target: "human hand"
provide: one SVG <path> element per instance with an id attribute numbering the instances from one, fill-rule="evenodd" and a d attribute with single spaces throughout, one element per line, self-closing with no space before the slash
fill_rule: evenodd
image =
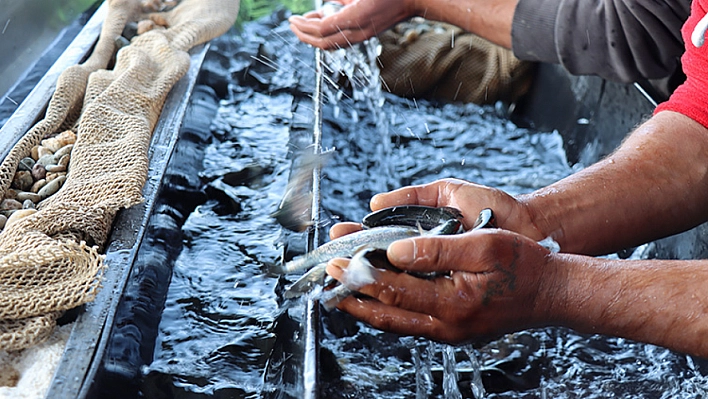
<path id="1" fill-rule="evenodd" d="M 503 191 L 457 179 L 443 179 L 431 183 L 404 187 L 387 193 L 377 194 L 371 199 L 370 206 L 373 211 L 389 207 L 405 205 L 422 205 L 436 207 L 453 207 L 459 209 L 463 215 L 462 220 L 465 230 L 471 229 L 481 210 L 485 208 L 492 209 L 497 227 L 523 234 L 538 241 L 547 238 L 535 226 L 529 208 L 523 203 Z M 337 226 L 331 234 L 342 232 L 351 232 Z"/>
<path id="2" fill-rule="evenodd" d="M 300 40 L 311 45 L 327 50 L 349 47 L 354 43 L 358 43 L 377 35 L 391 27 L 397 23 L 413 16 L 415 12 L 413 6 L 414 0 L 343 0 L 339 2 L 345 6 L 333 15 L 324 15 L 320 9 L 307 13 L 302 16 L 293 16 L 289 19 L 291 29 Z"/>
<path id="3" fill-rule="evenodd" d="M 558 258 L 533 240 L 515 233 L 498 229 L 484 229 L 451 236 L 425 236 L 397 241 L 386 250 L 389 260 L 396 267 L 409 272 L 426 273 L 442 272 L 450 274 L 432 279 L 422 279 L 409 274 L 381 271 L 376 282 L 362 287 L 359 291 L 371 298 L 346 298 L 337 307 L 378 329 L 401 334 L 420 336 L 449 343 L 458 343 L 493 338 L 504 333 L 537 326 L 554 321 L 550 309 L 558 292 L 553 291 L 558 285 Z M 338 258 L 328 264 L 327 273 L 339 280 L 349 260 Z"/>
<path id="4" fill-rule="evenodd" d="M 517 232 L 539 241 L 547 237 L 535 225 L 528 206 L 503 191 L 457 179 L 443 179 L 431 183 L 405 187 L 386 193 L 377 194 L 371 199 L 370 206 L 373 212 L 385 208 L 406 205 L 421 205 L 437 207 L 443 207 L 447 206 L 459 209 L 463 216 L 462 222 L 465 230 L 470 230 L 482 209 L 489 208 L 493 210 L 496 227 Z M 361 224 L 350 222 L 342 222 L 334 225 L 330 231 L 330 238 L 334 239 L 361 229 Z"/>

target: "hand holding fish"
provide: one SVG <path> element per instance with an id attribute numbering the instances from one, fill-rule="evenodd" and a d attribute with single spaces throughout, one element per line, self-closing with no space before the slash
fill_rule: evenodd
<path id="1" fill-rule="evenodd" d="M 361 288 L 359 292 L 371 298 L 345 298 L 338 307 L 376 328 L 396 333 L 421 336 L 440 341 L 455 343 L 491 338 L 504 333 L 540 325 L 556 302 L 552 292 L 545 288 L 558 286 L 559 272 L 559 258 L 532 240 L 515 233 L 498 229 L 481 229 L 458 235 L 418 237 L 397 241 L 388 248 L 388 256 L 392 265 L 409 273 L 399 273 L 381 270 L 374 282 Z M 349 260 L 338 258 L 328 263 L 327 272 L 334 278 L 341 279 Z M 431 279 L 418 278 L 410 273 L 423 274 L 446 273 Z"/>
<path id="2" fill-rule="evenodd" d="M 405 187 L 386 193 L 378 194 L 372 198 L 370 206 L 373 211 L 389 207 L 407 205 L 422 205 L 434 207 L 451 207 L 461 210 L 464 217 L 460 218 L 466 231 L 470 230 L 482 208 L 490 208 L 494 210 L 495 226 L 501 228 L 519 233 L 536 240 L 541 240 L 547 237 L 536 226 L 530 208 L 521 201 L 500 190 L 456 179 L 443 179 L 431 183 Z M 330 236 L 336 237 L 354 230 L 353 226 L 346 224 L 337 224 L 331 229 Z"/>

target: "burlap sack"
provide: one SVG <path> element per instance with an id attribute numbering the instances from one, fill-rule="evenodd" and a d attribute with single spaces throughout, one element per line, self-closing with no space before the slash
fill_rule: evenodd
<path id="1" fill-rule="evenodd" d="M 427 21 L 420 18 L 416 18 L 400 24 L 378 36 L 383 47 L 379 59 L 384 89 L 401 96 L 490 104 L 500 100 L 512 103 L 528 91 L 532 80 L 533 64 L 519 60 L 510 51 L 452 25 Z"/>

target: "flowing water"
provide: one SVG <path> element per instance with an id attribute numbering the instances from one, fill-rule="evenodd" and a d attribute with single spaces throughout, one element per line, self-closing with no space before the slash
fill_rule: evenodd
<path id="1" fill-rule="evenodd" d="M 151 364 L 142 369 L 141 398 L 169 398 L 228 397 L 233 398 L 298 397 L 297 367 L 288 369 L 286 365 L 296 363 L 301 343 L 302 303 L 282 301 L 279 294 L 296 276 L 285 279 L 268 273 L 269 265 L 303 251 L 304 235 L 283 231 L 269 215 L 277 206 L 286 187 L 292 155 L 307 144 L 304 138 L 312 128 L 313 50 L 295 40 L 284 21 L 286 13 L 280 12 L 261 22 L 246 25 L 242 34 L 230 33 L 212 43 L 204 74 L 222 85 L 216 89 L 224 96 L 212 125 L 213 141 L 207 146 L 201 178 L 206 184 L 207 199 L 185 218 L 183 250 L 177 256 Z M 471 398 L 482 396 L 478 382 L 483 382 L 486 398 L 704 398 L 707 385 L 703 362 L 658 347 L 600 335 L 582 335 L 563 328 L 545 328 L 512 333 L 492 342 L 465 347 L 447 347 L 417 339 L 377 331 L 338 311 L 323 314 L 321 340 L 321 398 Z M 426 182 L 445 177 L 457 177 L 503 189 L 513 194 L 529 192 L 571 174 L 558 132 L 538 132 L 518 127 L 495 107 L 413 101 L 385 94 L 380 113 L 386 118 L 390 137 L 385 154 L 381 152 L 380 120 L 350 95 L 342 95 L 336 107 L 324 104 L 323 147 L 336 150 L 324 169 L 321 184 L 323 221 L 359 221 L 368 212 L 368 199 L 385 185 L 399 186 Z M 382 163 L 390 175 L 382 176 Z"/>

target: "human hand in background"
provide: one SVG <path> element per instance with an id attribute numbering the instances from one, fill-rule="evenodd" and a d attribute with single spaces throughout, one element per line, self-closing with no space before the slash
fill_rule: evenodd
<path id="1" fill-rule="evenodd" d="M 348 47 L 355 43 L 361 42 L 377 35 L 401 21 L 414 16 L 413 0 L 342 0 L 339 2 L 345 6 L 340 10 L 330 15 L 325 15 L 322 9 L 313 11 L 300 16 L 293 16 L 289 19 L 291 29 L 301 41 L 326 50 Z"/>

